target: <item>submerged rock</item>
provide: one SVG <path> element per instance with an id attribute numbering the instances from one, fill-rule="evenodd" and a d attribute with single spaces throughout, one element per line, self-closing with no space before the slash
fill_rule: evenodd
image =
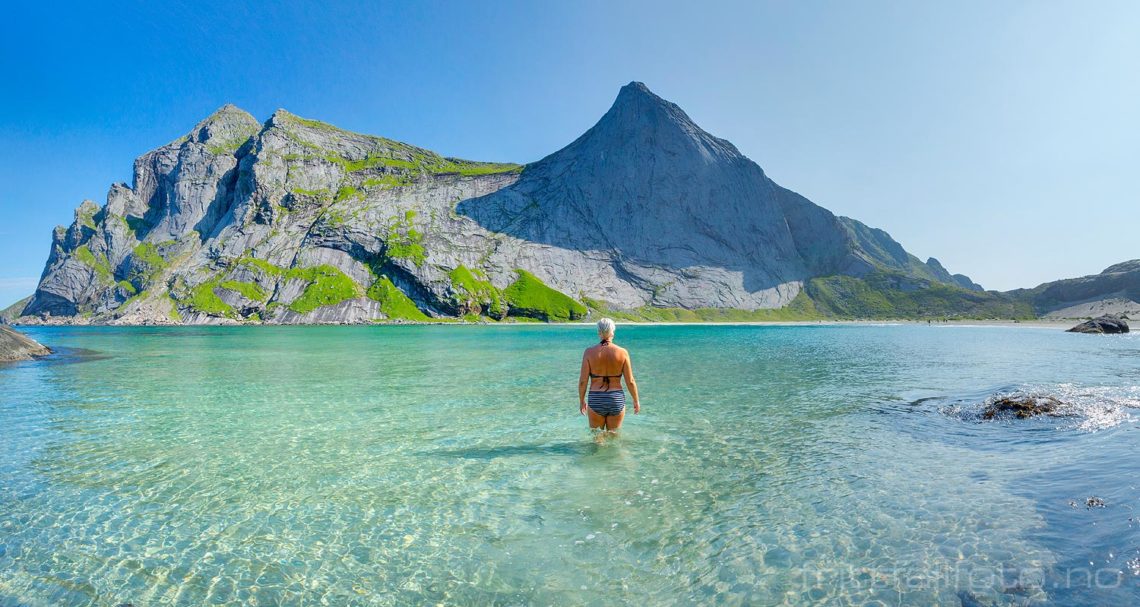
<path id="1" fill-rule="evenodd" d="M 1082 323 L 1068 330 L 1070 332 L 1100 334 L 1113 334 L 1128 333 L 1130 329 L 1126 321 L 1120 316 L 1108 314 L 1098 317 Z"/>
<path id="2" fill-rule="evenodd" d="M 991 603 L 983 603 L 974 593 L 967 591 L 959 591 L 957 595 L 962 607 L 990 607 Z"/>
<path id="3" fill-rule="evenodd" d="M 1013 416 L 1019 419 L 1024 419 L 1039 415 L 1058 415 L 1057 411 L 1062 403 L 1056 398 L 1049 396 L 1023 395 L 1010 395 L 997 398 L 986 404 L 982 414 L 983 419 L 991 420 L 996 417 Z"/>
<path id="4" fill-rule="evenodd" d="M 7 362 L 25 360 L 29 360 L 35 357 L 47 355 L 51 353 L 50 349 L 18 332 L 4 326 L 0 326 L 0 362 Z"/>

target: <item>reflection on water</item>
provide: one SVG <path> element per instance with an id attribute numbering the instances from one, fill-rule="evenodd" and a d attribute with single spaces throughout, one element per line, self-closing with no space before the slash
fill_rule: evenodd
<path id="1" fill-rule="evenodd" d="M 902 327 L 621 327 L 617 339 L 634 354 L 646 409 L 628 417 L 619 440 L 595 445 L 577 411 L 576 376 L 581 349 L 592 341 L 591 327 L 79 328 L 34 329 L 31 336 L 86 362 L 82 364 L 21 364 L 0 370 L 0 605 L 181 604 L 631 604 L 1044 605 L 1127 604 L 1136 600 L 1140 540 L 1136 524 L 1136 363 L 1140 342 L 1132 336 L 1096 337 L 1033 329 Z M 1068 404 L 1064 417 L 980 422 L 977 413 L 988 396 L 1011 392 L 1049 393 Z M 1071 507 L 1091 496 L 1104 498 L 1105 508 Z"/>

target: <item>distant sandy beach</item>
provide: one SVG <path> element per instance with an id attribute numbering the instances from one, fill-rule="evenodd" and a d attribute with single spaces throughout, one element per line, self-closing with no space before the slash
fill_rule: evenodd
<path id="1" fill-rule="evenodd" d="M 1066 330 L 1082 322 L 1081 320 L 1073 320 L 1034 319 L 1021 321 L 1007 320 L 961 320 L 939 321 L 911 320 L 831 320 L 809 321 L 742 321 L 720 322 L 666 322 L 616 321 L 619 326 L 771 326 L 804 326 L 849 325 L 881 326 L 886 325 L 924 325 L 933 327 L 958 326 L 978 326 L 1040 328 Z M 524 324 L 547 325 L 592 325 L 592 322 L 547 323 L 488 323 L 501 325 Z"/>

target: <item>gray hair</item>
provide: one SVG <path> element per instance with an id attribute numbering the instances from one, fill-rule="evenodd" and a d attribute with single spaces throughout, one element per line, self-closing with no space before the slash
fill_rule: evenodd
<path id="1" fill-rule="evenodd" d="M 597 322 L 598 332 L 604 335 L 613 335 L 616 329 L 616 324 L 611 318 L 602 318 Z"/>

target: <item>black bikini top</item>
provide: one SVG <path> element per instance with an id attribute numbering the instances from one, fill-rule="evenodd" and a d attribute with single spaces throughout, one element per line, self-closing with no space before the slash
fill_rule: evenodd
<path id="1" fill-rule="evenodd" d="M 620 378 L 622 377 L 622 373 L 615 375 L 600 375 L 592 373 L 592 369 L 588 361 L 587 362 L 588 370 L 590 378 L 603 378 L 605 382 L 604 386 L 609 391 L 611 378 L 618 378 L 619 384 L 620 387 Z M 612 343 L 608 340 L 602 340 L 599 345 L 609 345 Z M 625 364 L 623 360 L 622 369 L 624 370 Z"/>

